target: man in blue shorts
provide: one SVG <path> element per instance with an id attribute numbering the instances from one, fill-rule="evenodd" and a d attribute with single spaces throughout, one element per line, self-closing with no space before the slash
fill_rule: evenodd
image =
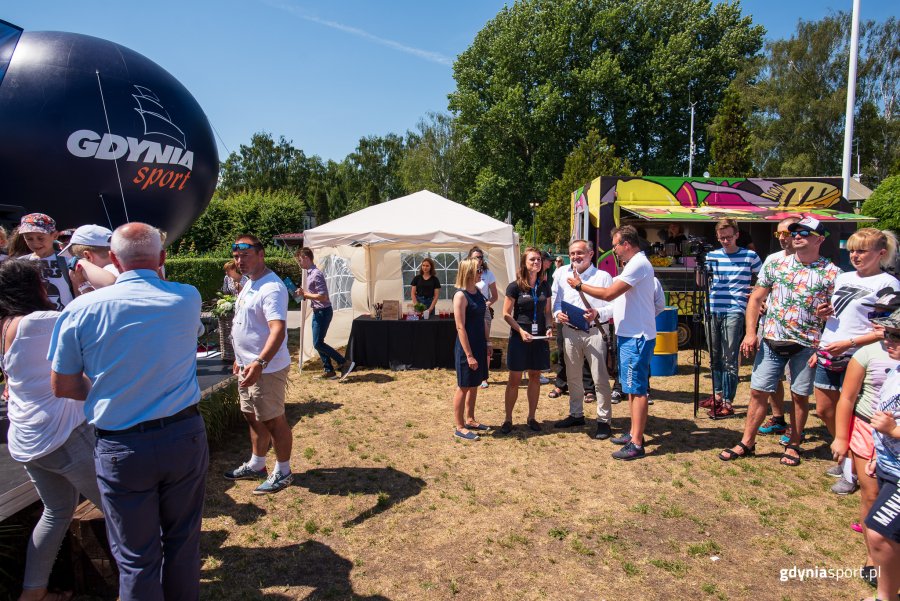
<path id="1" fill-rule="evenodd" d="M 576 274 L 566 280 L 570 285 L 590 296 L 613 303 L 613 317 L 617 332 L 619 359 L 619 378 L 623 392 L 629 395 L 632 422 L 630 432 L 611 440 L 624 447 L 611 455 L 616 459 L 633 460 L 645 457 L 643 437 L 647 419 L 648 408 L 647 400 L 650 363 L 655 345 L 656 332 L 654 294 L 654 269 L 640 248 L 640 239 L 635 228 L 627 225 L 612 230 L 613 250 L 619 261 L 627 264 L 609 287 L 596 287 L 583 284 Z"/>

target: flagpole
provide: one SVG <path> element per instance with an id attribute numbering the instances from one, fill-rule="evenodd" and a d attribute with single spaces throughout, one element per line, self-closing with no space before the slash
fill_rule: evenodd
<path id="1" fill-rule="evenodd" d="M 860 0 L 853 0 L 853 6 L 851 32 L 849 70 L 847 88 L 847 97 L 843 154 L 843 167 L 842 172 L 843 186 L 842 195 L 845 199 L 849 199 L 850 180 L 852 171 L 851 161 L 856 87 L 858 52 L 858 41 Z"/>

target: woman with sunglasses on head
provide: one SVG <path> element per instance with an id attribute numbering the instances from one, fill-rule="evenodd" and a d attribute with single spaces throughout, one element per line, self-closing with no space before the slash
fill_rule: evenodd
<path id="1" fill-rule="evenodd" d="M 454 395 L 453 402 L 455 426 L 454 436 L 464 440 L 474 441 L 480 439 L 476 432 L 490 429 L 476 420 L 474 413 L 479 384 L 487 377 L 487 348 L 484 337 L 484 315 L 486 302 L 476 285 L 479 279 L 479 268 L 480 262 L 476 259 L 467 259 L 460 262 L 457 274 L 456 285 L 458 289 L 453 298 L 454 318 L 457 331 L 457 339 L 455 345 L 455 364 L 458 387 Z"/>
<path id="2" fill-rule="evenodd" d="M 496 278 L 490 270 L 486 261 L 484 252 L 479 246 L 474 246 L 469 250 L 467 258 L 472 258 L 479 261 L 480 278 L 477 282 L 477 287 L 486 300 L 486 309 L 484 319 L 487 358 L 489 362 L 493 351 L 490 335 L 491 324 L 494 313 L 493 306 L 497 301 L 499 297 L 496 284 Z M 482 388 L 488 388 L 487 375 L 487 371 L 485 371 L 485 377 L 479 386 Z"/>
<path id="3" fill-rule="evenodd" d="M 411 297 L 414 302 L 420 303 L 426 307 L 426 311 L 433 313 L 440 293 L 441 284 L 435 274 L 435 265 L 431 258 L 427 257 L 422 260 L 418 273 L 413 279 L 411 283 Z"/>
<path id="4" fill-rule="evenodd" d="M 817 416 L 822 419 L 831 435 L 836 437 L 835 422 L 835 409 L 840 396 L 846 368 L 854 351 L 867 345 L 881 340 L 881 331 L 873 331 L 869 319 L 872 303 L 887 290 L 900 290 L 900 282 L 893 276 L 883 271 L 883 266 L 892 264 L 897 248 L 897 241 L 893 233 L 872 228 L 863 228 L 852 234 L 847 242 L 851 264 L 857 271 L 843 273 L 837 276 L 831 301 L 820 305 L 816 310 L 818 317 L 827 318 L 820 340 L 817 352 L 810 358 L 809 366 L 816 368 L 814 383 Z M 828 469 L 827 474 L 840 479 L 831 489 L 837 494 L 845 495 L 854 492 L 857 486 L 853 481 L 851 463 L 847 461 L 845 470 L 840 463 Z"/>
<path id="5" fill-rule="evenodd" d="M 872 556 L 878 577 L 876 599 L 896 599 L 900 583 L 900 515 L 896 509 L 900 504 L 900 415 L 900 364 L 891 370 L 881 389 L 877 404 L 871 420 L 875 452 L 875 456 L 866 466 L 866 474 L 877 478 L 879 491 L 865 520 L 867 544 Z M 891 359 L 900 360 L 900 309 L 885 318 L 874 319 L 873 323 L 883 327 L 884 346 Z"/>
<path id="6" fill-rule="evenodd" d="M 51 387 L 51 366 L 47 356 L 53 330 L 59 315 L 48 298 L 39 267 L 31 261 L 9 260 L 0 265 L 0 361 L 9 386 L 9 418 L 8 449 L 13 459 L 23 464 L 43 503 L 44 509 L 28 543 L 23 588 L 19 601 L 45 600 L 56 601 L 71 598 L 71 593 L 50 593 L 47 588 L 50 572 L 81 494 L 97 506 L 101 505 L 93 459 L 94 433 L 86 422 L 82 401 L 54 397 Z"/>
<path id="7" fill-rule="evenodd" d="M 510 374 L 505 393 L 505 418 L 500 431 L 505 434 L 512 432 L 512 415 L 524 370 L 528 372 L 528 386 L 527 390 L 528 408 L 527 426 L 533 431 L 541 431 L 535 415 L 540 393 L 540 372 L 549 368 L 549 345 L 547 339 L 533 340 L 538 336 L 553 336 L 553 322 L 550 284 L 540 277 L 543 270 L 543 257 L 536 248 L 527 248 L 522 256 L 517 279 L 506 288 L 503 312 L 503 318 L 510 327 L 507 361 Z"/>

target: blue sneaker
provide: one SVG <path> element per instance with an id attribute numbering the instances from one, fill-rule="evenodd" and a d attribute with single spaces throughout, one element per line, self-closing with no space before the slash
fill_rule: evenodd
<path id="1" fill-rule="evenodd" d="M 630 432 L 619 436 L 611 438 L 611 443 L 618 445 L 626 445 L 631 443 L 632 438 Z"/>
<path id="2" fill-rule="evenodd" d="M 645 455 L 645 451 L 643 447 L 639 447 L 630 442 L 621 449 L 612 453 L 612 457 L 615 459 L 627 461 L 643 458 Z"/>
<path id="3" fill-rule="evenodd" d="M 787 431 L 788 427 L 786 423 L 783 419 L 779 420 L 773 417 L 769 417 L 765 423 L 758 429 L 758 433 L 764 435 L 777 435 L 783 434 Z"/>
<path id="4" fill-rule="evenodd" d="M 476 441 L 481 438 L 473 432 L 469 431 L 470 432 L 463 432 L 459 430 L 455 430 L 454 436 L 461 439 L 469 441 Z"/>
<path id="5" fill-rule="evenodd" d="M 253 479 L 257 480 L 266 478 L 268 474 L 265 466 L 260 470 L 253 470 L 248 463 L 245 463 L 234 470 L 228 471 L 223 474 L 224 478 L 229 480 Z"/>
<path id="6" fill-rule="evenodd" d="M 790 434 L 785 434 L 780 437 L 779 444 L 782 446 L 787 446 L 790 441 Z M 805 443 L 807 439 L 805 431 L 802 431 L 800 439 L 800 444 Z"/>
<path id="7" fill-rule="evenodd" d="M 252 493 L 256 495 L 270 494 L 275 493 L 291 485 L 293 478 L 293 473 L 283 474 L 276 470 L 268 479 L 257 487 Z"/>

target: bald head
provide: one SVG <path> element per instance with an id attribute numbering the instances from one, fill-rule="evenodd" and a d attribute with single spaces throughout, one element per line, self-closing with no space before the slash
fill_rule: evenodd
<path id="1" fill-rule="evenodd" d="M 122 272 L 137 269 L 158 269 L 165 259 L 159 229 L 144 223 L 132 222 L 121 226 L 114 231 L 111 240 L 111 253 L 113 260 Z"/>

